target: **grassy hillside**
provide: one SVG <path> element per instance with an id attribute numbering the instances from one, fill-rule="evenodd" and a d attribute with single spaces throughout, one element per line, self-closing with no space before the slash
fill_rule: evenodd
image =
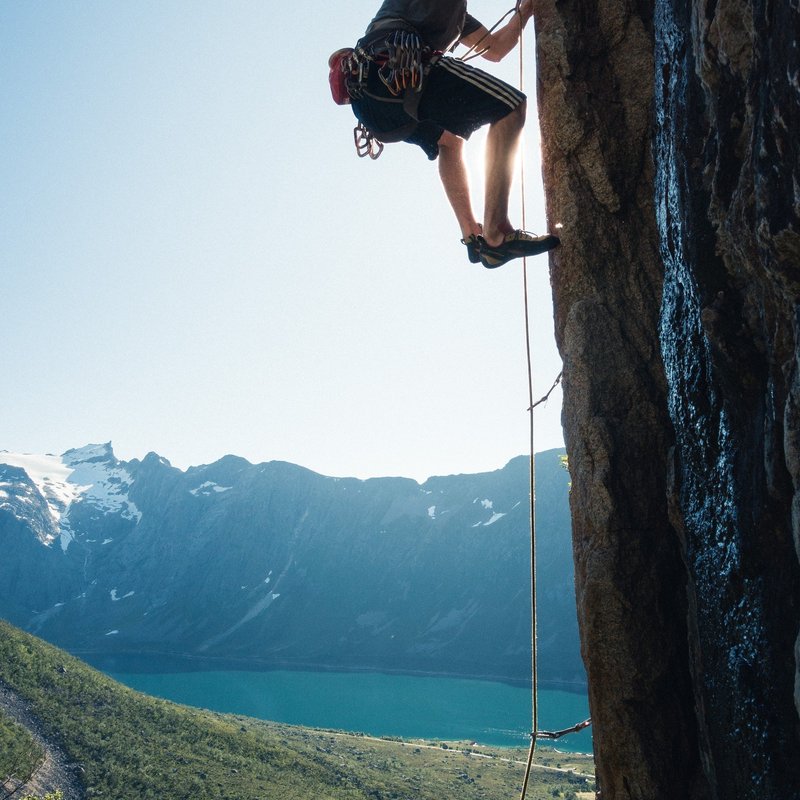
<path id="1" fill-rule="evenodd" d="M 0 798 L 2 794 L 2 787 L 5 781 L 12 779 L 27 780 L 37 766 L 43 755 L 41 748 L 36 744 L 25 729 L 6 716 L 0 710 Z"/>
<path id="2" fill-rule="evenodd" d="M 48 732 L 81 768 L 87 796 L 129 800 L 205 800 L 299 800 L 336 798 L 340 800 L 438 800 L 457 797 L 461 800 L 506 800 L 518 791 L 523 769 L 515 760 L 524 756 L 503 751 L 503 758 L 465 753 L 451 745 L 430 746 L 294 727 L 198 710 L 142 695 L 117 683 L 61 651 L 0 621 L 0 678 L 28 701 Z M 529 797 L 536 800 L 573 796 L 575 791 L 590 788 L 582 777 L 554 770 L 537 770 Z M 590 759 L 557 754 L 563 765 L 591 772 Z"/>

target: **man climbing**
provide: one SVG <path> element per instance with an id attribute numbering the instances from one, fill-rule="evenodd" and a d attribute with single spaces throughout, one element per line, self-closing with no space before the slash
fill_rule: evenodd
<path id="1" fill-rule="evenodd" d="M 560 244 L 554 235 L 537 236 L 514 228 L 507 215 L 514 161 L 526 114 L 526 96 L 500 79 L 444 53 L 460 42 L 494 63 L 503 59 L 517 44 L 525 24 L 532 15 L 532 0 L 521 0 L 509 21 L 492 33 L 467 12 L 467 0 L 386 0 L 355 47 L 336 51 L 329 59 L 331 89 L 337 103 L 351 105 L 359 124 L 355 131 L 358 154 L 377 158 L 386 142 L 404 141 L 421 147 L 430 160 L 439 160 L 439 174 L 449 202 L 455 214 L 470 261 L 493 269 L 515 258 L 542 253 Z M 473 211 L 464 156 L 464 143 L 475 130 L 487 124 L 485 197 L 483 223 L 478 222 Z"/>

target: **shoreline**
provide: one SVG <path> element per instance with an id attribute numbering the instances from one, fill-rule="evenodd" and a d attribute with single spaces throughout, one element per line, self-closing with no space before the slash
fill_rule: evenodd
<path id="1" fill-rule="evenodd" d="M 434 675 L 425 683 L 415 683 L 418 674 L 331 670 L 315 671 L 278 669 L 247 671 L 224 669 L 230 665 L 190 663 L 194 671 L 187 673 L 185 660 L 168 672 L 163 664 L 151 663 L 149 670 L 131 673 L 118 658 L 114 664 L 103 664 L 103 671 L 111 678 L 143 693 L 223 713 L 241 714 L 280 724 L 343 731 L 352 734 L 391 740 L 425 739 L 439 741 L 469 741 L 487 747 L 510 751 L 530 745 L 530 721 L 520 709 L 531 700 L 527 689 L 506 684 Z M 560 729 L 586 716 L 586 694 L 541 687 L 540 707 L 546 709 L 544 728 Z M 569 737 L 562 741 L 539 739 L 536 748 L 549 753 L 591 753 L 591 737 Z M 376 713 L 374 708 L 383 708 L 383 699 L 400 703 L 391 714 Z M 329 707 L 325 698 L 336 696 L 347 710 Z M 440 697 L 447 697 L 448 711 L 444 716 L 438 705 Z M 317 712 L 308 711 L 308 697 Z M 366 703 L 360 697 L 373 698 Z M 253 697 L 268 698 L 257 702 Z"/>
<path id="2" fill-rule="evenodd" d="M 135 674 L 177 674 L 185 672 L 221 672 L 230 671 L 253 672 L 308 672 L 350 674 L 356 675 L 377 674 L 423 678 L 441 678 L 470 681 L 480 681 L 503 684 L 517 688 L 532 688 L 532 680 L 500 675 L 455 673 L 447 671 L 419 670 L 373 666 L 335 665 L 324 663 L 287 661 L 200 655 L 156 650 L 120 651 L 69 649 L 70 654 L 84 661 L 99 671 Z M 538 683 L 541 688 L 564 691 L 575 694 L 587 694 L 588 688 L 586 682 L 540 679 Z M 167 669 L 149 669 L 144 663 L 149 659 L 160 659 L 164 662 L 172 662 Z M 124 665 L 114 665 L 115 660 L 123 661 Z"/>

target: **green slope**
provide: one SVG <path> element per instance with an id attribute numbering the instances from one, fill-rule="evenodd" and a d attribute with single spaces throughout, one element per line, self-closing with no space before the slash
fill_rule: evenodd
<path id="1" fill-rule="evenodd" d="M 335 798 L 342 800 L 439 800 L 453 798 L 492 800 L 513 797 L 522 778 L 522 768 L 511 758 L 479 757 L 455 749 L 370 739 L 356 735 L 305 729 L 193 709 L 143 695 L 119 684 L 55 647 L 0 621 L 0 678 L 27 700 L 49 734 L 83 770 L 82 776 L 88 797 L 139 800 L 204 800 L 299 800 Z M 576 774 L 537 770 L 531 799 L 565 796 L 588 785 Z M 591 772 L 590 761 L 570 758 L 570 764 Z"/>
<path id="2" fill-rule="evenodd" d="M 0 710 L 0 788 L 7 780 L 11 786 L 11 779 L 27 780 L 36 768 L 43 755 L 41 748 L 35 743 L 29 733 L 22 727 L 6 716 Z M 0 797 L 4 796 L 0 789 Z"/>

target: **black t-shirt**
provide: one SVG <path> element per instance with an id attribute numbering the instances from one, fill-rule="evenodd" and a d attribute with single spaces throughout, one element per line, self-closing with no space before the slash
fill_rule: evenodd
<path id="1" fill-rule="evenodd" d="M 392 21 L 402 21 L 414 28 L 431 48 L 446 51 L 463 36 L 470 34 L 480 27 L 481 23 L 467 13 L 467 0 L 385 0 L 365 32 L 367 36 L 378 29 L 391 26 Z"/>

